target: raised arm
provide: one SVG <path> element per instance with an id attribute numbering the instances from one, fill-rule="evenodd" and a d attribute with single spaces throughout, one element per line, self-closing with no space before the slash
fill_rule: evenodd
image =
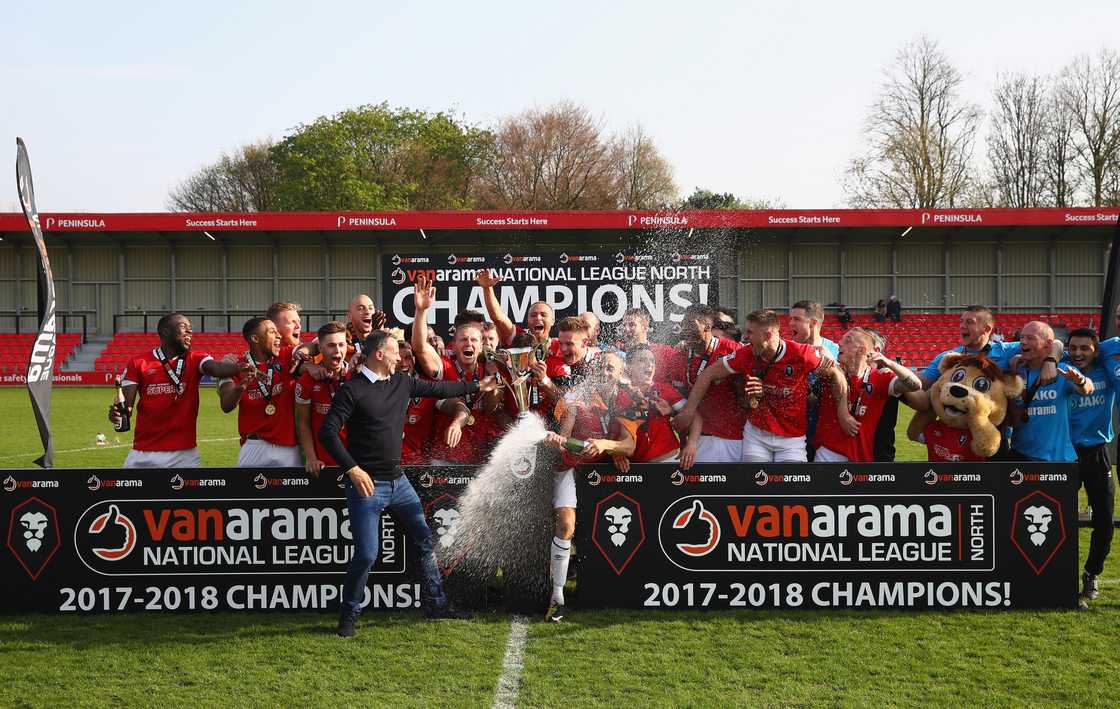
<path id="1" fill-rule="evenodd" d="M 482 289 L 484 302 L 488 314 L 494 324 L 501 344 L 507 347 L 511 345 L 516 330 L 514 325 L 506 313 L 502 310 L 495 291 L 495 286 L 501 283 L 502 278 L 488 268 L 482 268 L 477 271 L 476 281 Z"/>
<path id="2" fill-rule="evenodd" d="M 428 341 L 428 331 L 426 319 L 426 314 L 433 304 L 435 297 L 435 288 L 426 276 L 420 275 L 416 280 L 414 288 L 415 318 L 412 325 L 411 342 L 414 357 L 419 370 L 427 376 L 434 378 L 441 376 L 441 358 Z"/>
<path id="3" fill-rule="evenodd" d="M 683 409 L 673 419 L 675 427 L 679 431 L 688 430 L 707 391 L 712 384 L 738 373 L 728 363 L 727 358 L 723 358 L 716 364 L 706 367 L 690 390 L 687 401 Z"/>
<path id="4" fill-rule="evenodd" d="M 869 359 L 872 367 L 884 366 L 896 375 L 894 387 L 896 392 L 900 393 L 919 391 L 923 386 L 923 382 L 917 374 L 907 367 L 885 356 L 880 351 L 871 354 Z"/>

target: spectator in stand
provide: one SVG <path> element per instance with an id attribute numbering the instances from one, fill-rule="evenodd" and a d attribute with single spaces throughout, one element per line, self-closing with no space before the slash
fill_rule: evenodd
<path id="1" fill-rule="evenodd" d="M 719 337 L 714 330 L 716 312 L 710 305 L 694 304 L 687 308 L 682 321 L 682 334 L 685 339 L 668 360 L 665 377 L 682 395 L 688 397 L 688 406 L 673 420 L 679 433 L 687 431 L 693 416 L 700 412 L 704 423 L 695 462 L 731 463 L 742 459 L 743 427 L 746 420 L 746 411 L 740 406 L 735 382 L 720 379 L 707 383 L 701 392 L 695 389 L 705 372 L 721 368 L 721 360 L 737 351 L 742 345 Z"/>
<path id="2" fill-rule="evenodd" d="M 887 318 L 887 304 L 885 300 L 879 299 L 875 306 L 874 317 L 877 323 L 881 323 L 885 322 Z"/>
<path id="3" fill-rule="evenodd" d="M 1020 401 L 1025 414 L 1011 434 L 1011 460 L 1027 461 L 1072 462 L 1078 459 L 1073 445 L 1070 420 L 1074 396 L 1091 394 L 1095 389 L 1091 378 L 1064 364 L 1058 366 L 1058 379 L 1049 385 L 1041 382 L 1041 369 L 1046 360 L 1052 361 L 1053 330 L 1048 324 L 1034 320 L 1023 327 L 1021 337 L 1021 361 L 1016 369 L 1027 385 Z"/>
<path id="4" fill-rule="evenodd" d="M 837 410 L 831 388 L 825 392 L 821 405 L 820 423 L 813 444 L 816 449 L 816 462 L 873 462 L 875 435 L 886 402 L 909 392 L 921 391 L 921 381 L 915 373 L 901 365 L 890 361 L 876 347 L 876 340 L 872 331 L 857 327 L 846 332 L 840 343 L 838 363 L 847 380 L 850 401 L 847 409 L 858 425 L 855 434 L 847 432 L 837 420 Z"/>
<path id="5" fill-rule="evenodd" d="M 1092 531 L 1088 554 L 1084 565 L 1083 586 L 1080 603 L 1085 607 L 1099 596 L 1099 576 L 1103 571 L 1104 563 L 1109 553 L 1114 533 L 1113 523 L 1115 487 L 1108 447 L 1115 437 L 1112 420 L 1118 382 L 1116 362 L 1105 362 L 1099 355 L 1099 345 L 1096 332 L 1088 328 L 1077 328 L 1069 333 L 1068 360 L 1093 382 L 1093 395 L 1074 397 L 1071 416 L 1072 439 L 1079 463 L 1079 479 L 1085 490 L 1092 513 Z"/>
<path id="6" fill-rule="evenodd" d="M 887 319 L 888 318 L 896 323 L 901 321 L 902 317 L 902 306 L 896 295 L 892 294 L 885 306 Z"/>
<path id="7" fill-rule="evenodd" d="M 849 329 L 852 318 L 850 310 L 843 304 L 839 304 L 837 314 L 838 320 L 842 328 Z"/>
<path id="8" fill-rule="evenodd" d="M 296 438 L 294 419 L 294 370 L 300 358 L 297 354 L 301 350 L 282 342 L 278 329 L 270 319 L 257 317 L 249 319 L 243 326 L 242 334 L 248 345 L 248 350 L 237 360 L 239 373 L 232 378 L 223 380 L 218 387 L 222 412 L 238 411 L 238 427 L 241 443 L 237 467 L 303 467 Z M 255 371 L 255 376 L 242 373 Z"/>
<path id="9" fill-rule="evenodd" d="M 135 431 L 133 445 L 124 462 L 124 468 L 202 467 L 197 447 L 197 422 L 199 406 L 199 384 L 203 375 L 219 378 L 252 373 L 248 365 L 216 361 L 208 354 L 191 350 L 193 333 L 190 321 L 180 313 L 171 313 L 160 318 L 156 329 L 161 343 L 150 352 L 131 358 L 121 380 L 125 406 L 130 415 L 136 405 Z M 117 430 L 124 424 L 121 415 L 114 404 L 109 410 L 109 420 Z"/>
<path id="10" fill-rule="evenodd" d="M 623 472 L 628 472 L 631 462 L 640 463 L 679 462 L 682 470 L 689 470 L 694 463 L 702 429 L 702 416 L 697 413 L 688 429 L 683 445 L 670 420 L 684 407 L 686 401 L 676 389 L 666 383 L 655 381 L 656 361 L 654 353 L 647 347 L 636 347 L 627 356 L 626 369 L 630 384 L 624 388 L 618 399 L 618 417 L 621 424 L 628 429 L 635 442 L 635 448 L 628 458 L 614 457 L 615 465 Z"/>
<path id="11" fill-rule="evenodd" d="M 338 321 L 329 321 L 317 330 L 317 341 L 325 376 L 317 381 L 309 372 L 303 371 L 295 385 L 295 403 L 296 425 L 299 443 L 303 453 L 305 470 L 315 476 L 325 467 L 333 467 L 337 464 L 326 450 L 317 435 L 329 411 L 334 394 L 349 377 L 351 365 L 346 358 L 349 346 L 347 326 Z M 339 432 L 344 443 L 346 432 L 344 428 Z"/>

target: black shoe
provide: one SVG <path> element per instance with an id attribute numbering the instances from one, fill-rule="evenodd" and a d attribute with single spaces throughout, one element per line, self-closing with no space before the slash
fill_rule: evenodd
<path id="1" fill-rule="evenodd" d="M 425 617 L 430 620 L 468 620 L 474 616 L 471 612 L 457 607 L 449 601 L 442 606 L 427 606 L 424 610 Z"/>
<path id="2" fill-rule="evenodd" d="M 1082 578 L 1083 582 L 1083 590 L 1080 597 L 1089 600 L 1096 600 L 1099 596 L 1099 581 L 1097 576 L 1089 573 L 1084 573 Z"/>
<path id="3" fill-rule="evenodd" d="M 548 622 L 558 623 L 567 619 L 570 614 L 568 610 L 564 604 L 551 603 L 547 611 L 545 617 L 545 621 Z"/>
<path id="4" fill-rule="evenodd" d="M 359 609 L 349 610 L 344 605 L 340 613 L 340 617 L 338 627 L 336 632 L 339 637 L 347 638 L 356 636 L 356 629 L 355 625 L 356 619 L 359 613 Z"/>

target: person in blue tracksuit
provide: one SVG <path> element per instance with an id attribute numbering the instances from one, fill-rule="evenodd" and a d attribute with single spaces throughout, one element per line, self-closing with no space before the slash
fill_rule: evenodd
<path id="1" fill-rule="evenodd" d="M 1089 549 L 1084 568 L 1081 602 L 1085 605 L 1099 596 L 1099 578 L 1110 550 L 1114 532 L 1113 524 L 1115 487 L 1108 447 L 1115 437 L 1113 426 L 1113 409 L 1120 376 L 1120 356 L 1103 357 L 1096 332 L 1088 328 L 1080 328 L 1069 332 L 1068 361 L 1093 382 L 1093 393 L 1074 397 L 1071 412 L 1071 433 L 1079 464 L 1080 482 L 1085 488 L 1092 514 L 1093 523 Z"/>

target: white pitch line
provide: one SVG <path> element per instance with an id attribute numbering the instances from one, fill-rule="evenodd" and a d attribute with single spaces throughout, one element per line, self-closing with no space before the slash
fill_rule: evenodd
<path id="1" fill-rule="evenodd" d="M 516 705 L 518 695 L 520 676 L 523 670 L 524 660 L 524 651 L 527 638 L 528 620 L 525 616 L 513 615 L 505 655 L 503 660 L 501 673 L 492 705 L 492 709 L 513 709 Z"/>
<path id="2" fill-rule="evenodd" d="M 55 451 L 56 454 L 120 448 L 131 448 L 133 443 L 123 443 L 119 444 L 115 444 L 60 450 Z M 239 440 L 238 436 L 229 438 L 197 439 L 197 443 L 226 442 Z M 28 452 L 30 453 L 4 456 L 0 456 L 0 460 L 10 460 L 10 459 L 41 455 L 41 452 Z"/>

